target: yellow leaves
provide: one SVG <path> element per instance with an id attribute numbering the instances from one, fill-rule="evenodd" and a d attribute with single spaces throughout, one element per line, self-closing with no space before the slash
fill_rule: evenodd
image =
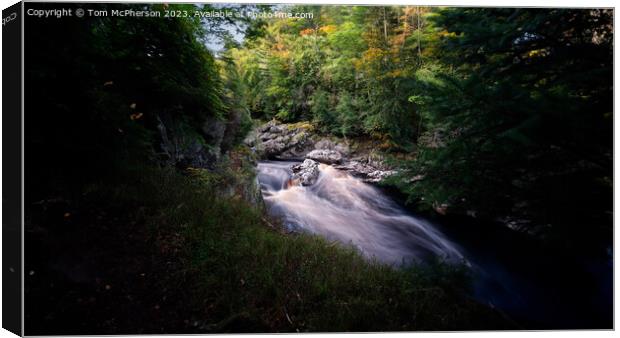
<path id="1" fill-rule="evenodd" d="M 398 69 L 400 70 L 395 70 L 387 73 L 386 75 L 389 77 L 399 77 L 403 76 L 404 72 L 405 71 Z"/>
<path id="2" fill-rule="evenodd" d="M 457 34 L 454 32 L 448 32 L 447 30 L 443 30 L 438 33 L 438 34 L 440 37 L 449 38 L 453 38 L 457 37 Z"/>
<path id="3" fill-rule="evenodd" d="M 134 113 L 136 114 L 131 114 L 130 117 L 131 120 L 136 120 L 140 119 L 143 115 L 143 113 Z"/>
<path id="4" fill-rule="evenodd" d="M 532 50 L 526 53 L 524 58 L 536 58 L 548 56 L 550 52 L 549 51 L 547 48 L 542 48 L 544 49 L 538 49 Z"/>
<path id="5" fill-rule="evenodd" d="M 361 59 L 355 58 L 351 60 L 351 62 L 353 65 L 355 69 L 359 71 L 363 67 L 363 63 Z"/>
<path id="6" fill-rule="evenodd" d="M 330 34 L 336 31 L 337 30 L 337 26 L 335 25 L 327 25 L 320 28 L 319 31 L 326 34 Z"/>
<path id="7" fill-rule="evenodd" d="M 385 74 L 382 70 L 382 64 L 385 59 L 389 56 L 389 52 L 378 48 L 371 47 L 363 53 L 360 60 L 354 60 L 353 63 L 358 71 L 362 71 L 366 73 L 372 77 L 376 77 L 385 76 Z"/>
<path id="8" fill-rule="evenodd" d="M 377 61 L 381 59 L 385 56 L 386 52 L 381 49 L 377 48 L 370 48 L 364 52 L 363 55 L 363 62 L 373 62 Z"/>
<path id="9" fill-rule="evenodd" d="M 274 52 L 274 55 L 280 58 L 285 59 L 289 58 L 290 54 L 290 52 L 286 50 L 281 50 L 283 51 L 278 51 Z"/>

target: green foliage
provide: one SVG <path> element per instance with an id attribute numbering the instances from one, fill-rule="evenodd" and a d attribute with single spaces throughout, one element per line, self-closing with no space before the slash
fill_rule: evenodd
<path id="1" fill-rule="evenodd" d="M 247 40 L 240 50 L 245 55 L 261 55 L 260 59 L 250 59 L 245 57 L 236 61 L 242 72 L 253 73 L 258 69 L 265 69 L 260 82 L 249 78 L 248 85 L 258 89 L 249 93 L 253 104 L 251 108 L 254 116 L 269 118 L 275 116 L 285 121 L 315 120 L 323 131 L 345 135 L 364 133 L 389 139 L 396 148 L 409 148 L 415 136 L 417 121 L 415 107 L 407 101 L 409 82 L 406 75 L 419 67 L 420 56 L 411 39 L 414 30 L 409 23 L 415 17 L 422 21 L 421 11 L 414 12 L 411 7 L 386 7 L 368 8 L 331 6 L 327 7 L 305 6 L 303 10 L 310 10 L 316 13 L 314 20 L 270 20 L 266 22 L 265 35 Z M 292 11 L 301 10 L 295 6 Z"/>
<path id="2" fill-rule="evenodd" d="M 562 238 L 578 242 L 589 236 L 609 235 L 612 229 L 613 10 L 590 9 L 434 8 L 378 6 L 290 6 L 292 12 L 314 12 L 314 19 L 247 20 L 246 40 L 241 46 L 225 36 L 226 47 L 216 60 L 204 46 L 207 31 L 224 35 L 220 19 L 208 25 L 196 18 L 185 19 L 104 17 L 74 20 L 35 20 L 25 26 L 27 37 L 25 49 L 27 195 L 29 209 L 38 200 L 69 191 L 76 199 L 115 213 L 131 224 L 145 224 L 155 245 L 171 246 L 160 238 L 182 238 L 183 246 L 178 246 L 178 275 L 162 274 L 162 283 L 192 291 L 175 300 L 203 322 L 202 331 L 349 331 L 490 328 L 496 318 L 487 309 L 461 297 L 467 278 L 461 269 L 442 264 L 396 269 L 363 259 L 356 251 L 307 234 L 285 235 L 245 200 L 252 192 L 254 173 L 240 157 L 223 155 L 214 171 L 195 169 L 180 173 L 170 168 L 156 168 L 155 161 L 162 149 L 161 120 L 170 120 L 177 150 L 187 151 L 196 145 L 217 149 L 217 155 L 235 148 L 252 127 L 252 118 L 280 120 L 344 137 L 361 136 L 379 139 L 387 149 L 411 160 L 394 160 L 400 171 L 388 181 L 409 195 L 409 201 L 430 209 L 446 204 L 450 213 L 473 212 L 488 219 L 519 217 L 550 228 Z M 195 9 L 194 5 L 126 5 L 133 9 Z M 226 125 L 219 143 L 207 132 L 214 123 Z"/>
<path id="3" fill-rule="evenodd" d="M 222 84 L 215 60 L 198 38 L 204 34 L 201 22 L 196 19 L 181 20 L 150 17 L 137 18 L 99 17 L 85 20 L 61 20 L 50 22 L 43 20 L 32 20 L 27 26 L 32 38 L 27 41 L 26 91 L 31 98 L 28 109 L 33 112 L 26 117 L 30 135 L 26 141 L 30 151 L 28 155 L 32 167 L 49 168 L 48 172 L 30 176 L 41 181 L 31 186 L 43 186 L 55 175 L 63 175 L 76 181 L 91 176 L 104 175 L 112 167 L 123 168 L 128 161 L 152 161 L 159 150 L 159 119 L 176 121 L 185 125 L 184 130 L 202 139 L 202 126 L 211 118 L 228 120 L 228 111 L 222 99 Z M 138 10 L 163 9 L 162 5 L 149 5 L 135 4 L 120 7 Z M 192 9 L 194 5 L 180 5 L 179 9 Z M 96 8 L 106 8 L 117 5 L 100 4 Z"/>
<path id="4" fill-rule="evenodd" d="M 343 92 L 340 96 L 337 104 L 334 110 L 337 112 L 338 122 L 338 132 L 345 137 L 350 135 L 355 134 L 360 131 L 359 124 L 360 126 L 361 119 L 358 113 L 358 108 L 355 99 L 347 92 Z"/>
<path id="5" fill-rule="evenodd" d="M 221 72 L 220 76 L 222 80 L 224 89 L 223 92 L 224 101 L 228 114 L 226 134 L 223 141 L 225 145 L 225 151 L 231 148 L 233 145 L 240 144 L 251 129 L 253 125 L 252 119 L 244 95 L 247 91 L 245 82 L 241 81 L 241 77 L 235 64 L 232 58 L 233 54 L 230 50 L 222 54 L 219 60 Z"/>
<path id="6" fill-rule="evenodd" d="M 189 176 L 166 170 L 143 169 L 126 184 L 102 187 L 97 195 L 111 194 L 118 205 L 133 205 L 138 201 L 143 206 L 140 213 L 151 233 L 167 238 L 171 234 L 180 235 L 182 265 L 176 274 L 165 277 L 164 285 L 181 285 L 192 292 L 185 298 L 175 299 L 188 314 L 200 314 L 202 332 L 237 332 L 248 330 L 255 332 L 419 330 L 475 328 L 481 325 L 506 325 L 497 315 L 484 307 L 461 297 L 462 292 L 468 288 L 468 276 L 464 268 L 439 262 L 425 266 L 414 266 L 399 270 L 362 258 L 355 249 L 329 242 L 317 236 L 305 234 L 282 234 L 276 225 L 265 223 L 260 212 L 235 196 L 222 196 L 222 182 L 235 182 L 236 174 L 227 167 L 226 171 L 216 172 L 199 171 Z"/>
<path id="7" fill-rule="evenodd" d="M 608 10 L 571 9 L 514 9 L 387 7 L 318 7 L 311 7 L 317 15 L 314 20 L 268 20 L 263 23 L 266 34 L 246 41 L 239 51 L 245 55 L 258 55 L 262 57 L 236 61 L 239 68 L 248 73 L 263 69 L 261 81 L 250 80 L 253 115 L 268 118 L 275 116 L 285 121 L 313 120 L 323 132 L 346 136 L 363 135 L 379 139 L 386 150 L 415 154 L 416 160 L 395 164 L 404 168 L 393 182 L 410 196 L 410 201 L 425 207 L 447 204 L 453 212 L 473 211 L 492 219 L 509 215 L 526 218 L 539 224 L 590 223 L 589 219 L 562 210 L 589 210 L 598 217 L 611 210 L 608 197 L 611 174 L 612 60 L 612 12 Z M 560 182 L 575 182 L 573 191 Z M 571 195 L 581 196 L 573 201 L 566 200 Z M 586 185 L 593 188 L 581 191 Z"/>
<path id="8" fill-rule="evenodd" d="M 400 180 L 406 182 L 415 175 L 424 174 L 425 178 L 413 184 L 400 183 L 413 200 L 427 204 L 447 203 L 456 211 L 474 210 L 491 218 L 517 214 L 541 224 L 563 225 L 556 230 L 561 233 L 583 224 L 604 228 L 607 221 L 600 217 L 610 210 L 611 187 L 603 183 L 611 176 L 611 141 L 612 81 L 611 12 L 602 10 L 525 9 L 443 9 L 432 18 L 439 35 L 434 52 L 437 62 L 416 72 L 416 87 L 409 99 L 419 107 L 425 133 L 420 140 L 421 151 Z"/>
<path id="9" fill-rule="evenodd" d="M 311 111 L 313 115 L 315 123 L 321 126 L 322 130 L 325 132 L 332 132 L 332 127 L 335 123 L 336 116 L 332 110 L 332 107 L 329 101 L 329 94 L 322 90 L 316 90 L 313 94 L 309 102 L 311 106 Z"/>

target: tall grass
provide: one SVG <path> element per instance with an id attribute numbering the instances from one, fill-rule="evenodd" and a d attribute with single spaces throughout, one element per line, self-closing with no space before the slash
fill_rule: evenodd
<path id="1" fill-rule="evenodd" d="M 506 323 L 491 310 L 467 298 L 468 278 L 465 268 L 440 263 L 396 269 L 364 258 L 354 249 L 308 234 L 286 234 L 262 213 L 261 209 L 248 203 L 236 194 L 224 195 L 214 182 L 235 181 L 228 173 L 209 173 L 184 175 L 174 170 L 143 168 L 124 183 L 97 187 L 110 202 L 120 205 L 136 205 L 135 216 L 147 226 L 154 244 L 178 266 L 174 273 L 161 277 L 159 288 L 182 288 L 178 300 L 192 317 L 196 331 L 207 332 L 381 331 L 396 330 L 444 330 L 501 327 Z M 212 177 L 223 174 L 229 177 Z"/>

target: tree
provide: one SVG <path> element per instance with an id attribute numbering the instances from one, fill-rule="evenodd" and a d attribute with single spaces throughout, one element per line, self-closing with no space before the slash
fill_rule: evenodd
<path id="1" fill-rule="evenodd" d="M 490 217 L 503 217 L 516 214 L 540 224 L 563 225 L 559 233 L 579 224 L 590 224 L 594 227 L 602 227 L 607 222 L 600 216 L 610 209 L 611 145 L 612 77 L 611 12 L 606 10 L 534 9 L 459 9 L 440 10 L 433 20 L 439 36 L 433 53 L 439 63 L 417 73 L 418 87 L 409 99 L 420 107 L 427 133 L 417 160 L 411 163 L 410 175 L 424 174 L 426 178 L 406 188 L 414 199 L 427 196 L 426 204 L 448 203 L 456 210 L 474 209 Z M 441 142 L 428 142 L 437 135 Z"/>

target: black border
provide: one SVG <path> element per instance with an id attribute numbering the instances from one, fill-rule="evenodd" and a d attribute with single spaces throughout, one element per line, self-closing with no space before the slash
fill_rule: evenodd
<path id="1" fill-rule="evenodd" d="M 2 117 L 3 126 L 2 135 L 3 144 L 2 148 L 3 170 L 2 179 L 4 184 L 2 192 L 2 205 L 3 209 L 2 224 L 2 266 L 3 270 L 2 291 L 2 327 L 15 334 L 22 336 L 22 282 L 23 278 L 22 263 L 22 156 L 22 22 L 22 1 L 2 10 L 3 25 L 2 29 L 3 39 L 2 80 L 3 84 Z"/>

